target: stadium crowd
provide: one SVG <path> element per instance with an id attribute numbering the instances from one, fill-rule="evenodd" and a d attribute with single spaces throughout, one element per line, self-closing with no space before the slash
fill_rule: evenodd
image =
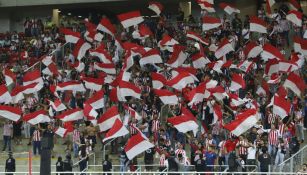
<path id="1" fill-rule="evenodd" d="M 296 153 L 304 141 L 304 128 L 306 124 L 305 70 L 307 17 L 303 14 L 300 27 L 286 17 L 292 7 L 286 4 L 282 4 L 270 14 L 261 7 L 258 11 L 257 18 L 265 21 L 267 33 L 251 31 L 251 16 L 247 15 L 243 19 L 235 12 L 229 15 L 225 13 L 219 20 L 220 25 L 205 30 L 203 19 L 211 14 L 208 6 L 203 5 L 200 20 L 190 16 L 185 20 L 183 12 L 179 9 L 175 19 L 162 12 L 159 17 L 147 18 L 128 27 L 120 19 L 115 28 L 104 16 L 98 27 L 87 19 L 74 26 L 64 25 L 45 28 L 41 20 L 25 20 L 25 33 L 10 32 L 0 35 L 1 65 L 1 110 L 5 111 L 5 106 L 21 109 L 22 117 L 14 120 L 9 115 L 3 127 L 3 151 L 13 151 L 13 145 L 22 144 L 22 138 L 29 139 L 28 145 L 33 145 L 33 155 L 40 154 L 42 136 L 46 130 L 42 129 L 46 122 L 55 134 L 55 141 L 62 138 L 65 142 L 66 150 L 56 163 L 57 171 L 72 171 L 72 157 L 79 158 L 80 171 L 85 170 L 91 152 L 100 152 L 104 144 L 111 142 L 110 153 L 119 155 L 120 171 L 135 171 L 138 166 L 138 158 L 143 156 L 147 171 L 154 169 L 150 165 L 159 164 L 159 170 L 178 171 L 222 171 L 227 167 L 230 172 L 254 170 L 265 172 L 283 168 L 279 166 L 286 158 Z M 105 155 L 102 168 L 106 171 L 111 171 L 112 165 L 109 156 Z M 135 140 L 143 140 L 145 145 L 139 147 Z M 252 53 L 256 47 L 262 50 L 256 54 Z M 292 77 L 296 77 L 296 82 L 289 83 Z M 296 48 L 295 44 L 300 44 L 300 49 Z M 8 91 L 10 96 L 2 96 Z M 134 147 L 141 151 L 135 153 Z M 300 38 L 299 42 L 292 38 Z M 303 12 L 298 7 L 297 12 Z"/>

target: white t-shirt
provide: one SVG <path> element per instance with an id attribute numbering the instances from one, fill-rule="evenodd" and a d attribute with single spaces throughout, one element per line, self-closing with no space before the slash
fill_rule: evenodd
<path id="1" fill-rule="evenodd" d="M 254 147 L 250 147 L 246 150 L 248 151 L 247 159 L 256 159 L 256 148 Z"/>

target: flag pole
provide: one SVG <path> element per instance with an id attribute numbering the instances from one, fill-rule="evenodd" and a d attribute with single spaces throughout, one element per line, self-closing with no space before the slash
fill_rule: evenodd
<path id="1" fill-rule="evenodd" d="M 29 175 L 32 175 L 32 153 L 31 148 L 28 153 L 30 154 L 28 154 L 29 166 Z"/>

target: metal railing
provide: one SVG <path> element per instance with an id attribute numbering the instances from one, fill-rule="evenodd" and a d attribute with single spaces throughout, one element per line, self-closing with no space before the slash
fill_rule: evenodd
<path id="1" fill-rule="evenodd" d="M 304 163 L 307 162 L 307 145 L 306 145 L 302 148 L 296 153 L 289 158 L 285 160 L 285 161 L 281 163 L 276 167 L 274 167 L 273 171 L 278 172 L 297 172 Z"/>

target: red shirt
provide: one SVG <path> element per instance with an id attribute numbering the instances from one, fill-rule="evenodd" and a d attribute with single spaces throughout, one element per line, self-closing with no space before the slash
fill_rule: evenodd
<path id="1" fill-rule="evenodd" d="M 238 140 L 231 141 L 229 138 L 225 143 L 225 147 L 228 153 L 229 152 L 234 151 L 236 147 L 236 145 L 238 141 Z"/>

